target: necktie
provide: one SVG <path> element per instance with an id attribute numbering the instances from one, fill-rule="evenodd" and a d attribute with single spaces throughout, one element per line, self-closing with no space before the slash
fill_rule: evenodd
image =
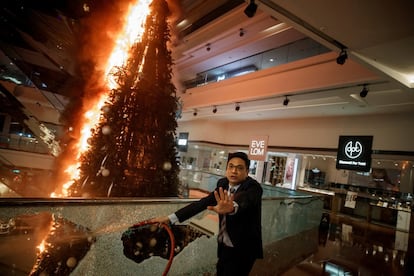
<path id="1" fill-rule="evenodd" d="M 225 235 L 226 235 L 229 240 L 228 235 L 226 231 L 226 216 L 228 215 L 223 215 L 223 217 L 221 221 L 219 231 L 218 238 L 219 242 L 224 242 L 226 245 Z M 235 188 L 231 188 L 229 194 L 229 195 L 233 194 L 236 190 Z M 231 244 L 231 241 L 230 242 Z"/>

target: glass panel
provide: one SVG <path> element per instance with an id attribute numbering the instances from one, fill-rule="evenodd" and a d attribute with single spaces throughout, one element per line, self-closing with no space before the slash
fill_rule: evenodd
<path id="1" fill-rule="evenodd" d="M 17 199 L 13 201 L 0 201 L 0 238 L 3 248 L 0 260 L 0 275 L 7 275 L 44 275 L 122 275 L 162 275 L 168 263 L 168 259 L 161 257 L 154 248 L 155 254 L 138 263 L 125 256 L 124 251 L 128 244 L 124 244 L 122 238 L 130 231 L 129 227 L 136 224 L 141 224 L 149 218 L 169 214 L 188 203 L 188 200 L 66 200 L 45 199 L 36 201 Z M 279 251 L 277 245 L 283 238 L 290 237 L 289 241 L 296 250 L 285 257 L 287 262 L 293 262 L 307 254 L 310 246 L 312 251 L 317 249 L 317 242 L 309 231 L 317 229 L 322 212 L 322 200 L 312 196 L 293 196 L 284 194 L 283 197 L 264 198 L 262 211 L 263 239 L 265 252 L 275 252 L 275 254 L 266 254 L 263 262 L 265 266 L 258 264 L 261 269 L 265 268 L 269 275 L 276 275 L 272 271 L 280 270 L 279 263 L 274 259 Z M 182 237 L 175 235 L 176 245 L 186 241 L 185 246 L 175 249 L 178 253 L 174 258 L 168 275 L 197 275 L 214 274 L 216 261 L 218 218 L 214 213 L 206 211 L 182 224 L 190 231 Z M 282 195 L 273 187 L 264 187 L 267 195 Z M 167 241 L 160 235 L 155 235 L 156 239 L 148 241 L 154 245 Z M 303 242 L 304 239 L 315 242 Z M 154 232 L 161 231 L 154 227 Z"/>

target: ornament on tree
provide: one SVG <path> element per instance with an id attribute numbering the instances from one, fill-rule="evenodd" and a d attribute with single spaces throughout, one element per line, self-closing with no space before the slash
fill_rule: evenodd
<path id="1" fill-rule="evenodd" d="M 102 134 L 107 135 L 109 135 L 111 133 L 111 129 L 110 126 L 106 125 L 102 127 Z"/>
<path id="2" fill-rule="evenodd" d="M 110 172 L 108 169 L 104 168 L 104 170 L 103 168 L 101 172 L 102 176 L 106 177 L 109 176 Z"/>
<path id="3" fill-rule="evenodd" d="M 72 268 L 74 268 L 75 267 L 77 263 L 77 259 L 74 257 L 69 257 L 66 262 L 67 267 Z"/>
<path id="4" fill-rule="evenodd" d="M 167 171 L 171 170 L 172 166 L 171 162 L 167 161 L 165 162 L 164 162 L 163 166 L 163 170 Z"/>
<path id="5" fill-rule="evenodd" d="M 110 111 L 110 107 L 107 105 L 106 105 L 102 107 L 102 111 L 105 113 L 108 113 Z"/>

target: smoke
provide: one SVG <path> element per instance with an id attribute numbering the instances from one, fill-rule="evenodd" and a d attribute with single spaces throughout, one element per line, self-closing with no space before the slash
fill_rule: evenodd
<path id="1" fill-rule="evenodd" d="M 64 151 L 55 162 L 56 182 L 61 183 L 68 181 L 64 171 L 62 169 L 75 160 L 74 155 L 76 144 L 80 136 L 80 129 L 83 122 L 82 118 L 84 114 L 99 95 L 108 92 L 105 83 L 105 67 L 107 59 L 114 47 L 116 40 L 115 36 L 123 27 L 125 15 L 127 13 L 129 5 L 137 1 L 133 0 L 103 0 L 96 3 L 95 6 L 91 3 L 89 16 L 81 18 L 77 29 L 78 45 L 78 50 L 75 56 L 78 66 L 78 72 L 79 80 L 69 93 L 70 102 L 67 105 L 60 119 L 62 123 L 66 126 L 66 131 L 60 142 L 65 147 Z"/>
<path id="2" fill-rule="evenodd" d="M 80 19 L 79 27 L 77 31 L 78 43 L 78 51 L 75 55 L 78 66 L 78 75 L 80 80 L 68 94 L 71 100 L 62 116 L 61 121 L 67 125 L 76 128 L 76 123 L 87 107 L 85 100 L 89 100 L 96 97 L 104 88 L 103 70 L 105 65 L 106 59 L 113 48 L 115 41 L 114 36 L 122 27 L 123 23 L 123 19 L 128 7 L 132 0 L 104 0 L 91 7 L 89 16 Z"/>

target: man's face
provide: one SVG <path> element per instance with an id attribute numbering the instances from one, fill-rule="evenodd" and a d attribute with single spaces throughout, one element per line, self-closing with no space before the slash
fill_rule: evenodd
<path id="1" fill-rule="evenodd" d="M 234 157 L 228 162 L 226 172 L 226 176 L 229 181 L 230 186 L 231 185 L 236 185 L 246 179 L 248 175 L 248 169 L 243 159 L 236 157 Z"/>

